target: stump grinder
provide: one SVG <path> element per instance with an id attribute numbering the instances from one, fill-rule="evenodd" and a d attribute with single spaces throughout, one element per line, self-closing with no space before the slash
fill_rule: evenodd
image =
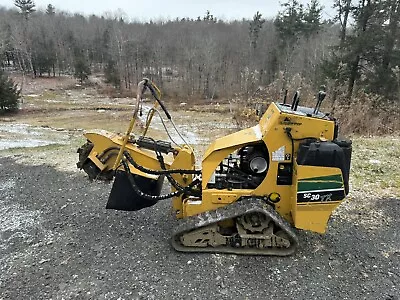
<path id="1" fill-rule="evenodd" d="M 79 157 L 78 168 L 83 169 L 91 179 L 103 179 L 114 180 L 106 208 L 111 209 L 134 211 L 149 207 L 164 199 L 172 199 L 172 210 L 179 222 L 172 235 L 172 245 L 176 250 L 186 252 L 213 252 L 252 255 L 271 255 L 284 256 L 293 254 L 299 244 L 295 228 L 324 233 L 331 214 L 344 199 L 349 190 L 349 174 L 352 148 L 351 141 L 338 139 L 338 126 L 336 120 L 319 110 L 325 95 L 324 90 L 318 93 L 316 106 L 312 108 L 299 106 L 299 92 L 294 95 L 292 103 L 286 103 L 286 95 L 282 103 L 271 103 L 256 126 L 216 139 L 205 152 L 201 164 L 201 169 L 197 169 L 193 149 L 178 131 L 161 98 L 161 93 L 155 84 L 147 78 L 138 83 L 136 106 L 126 134 L 122 135 L 103 131 L 85 132 L 87 142 L 78 149 Z M 167 118 L 184 142 L 182 146 L 172 141 L 159 141 L 146 135 L 154 114 L 158 114 L 168 134 L 167 128 L 158 108 L 164 112 Z M 137 119 L 143 93 L 148 89 L 155 99 L 154 107 L 149 111 L 143 132 L 137 136 L 131 133 Z M 166 179 L 171 184 L 171 190 L 162 193 L 163 183 Z"/>

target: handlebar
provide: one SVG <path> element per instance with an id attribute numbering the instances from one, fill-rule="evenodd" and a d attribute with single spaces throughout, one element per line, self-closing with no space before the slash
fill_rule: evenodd
<path id="1" fill-rule="evenodd" d="M 171 120 L 171 116 L 166 108 L 164 104 L 160 99 L 155 90 L 152 82 L 149 83 L 151 84 L 147 84 L 147 86 L 149 89 L 151 93 L 156 100 L 159 104 L 162 109 L 169 120 Z"/>
<path id="2" fill-rule="evenodd" d="M 137 100 L 135 109 L 134 114 L 135 119 L 137 115 L 139 110 L 140 102 L 144 93 L 146 90 L 148 88 L 153 96 L 159 104 L 162 109 L 169 120 L 171 120 L 172 119 L 170 114 L 164 104 L 160 99 L 161 98 L 157 95 L 156 88 L 158 91 L 158 89 L 155 85 L 150 79 L 146 78 L 143 79 L 143 80 L 138 83 L 137 94 Z"/>
<path id="3" fill-rule="evenodd" d="M 296 92 L 293 97 L 291 108 L 292 110 L 296 111 L 300 100 L 300 91 L 296 91 Z"/>

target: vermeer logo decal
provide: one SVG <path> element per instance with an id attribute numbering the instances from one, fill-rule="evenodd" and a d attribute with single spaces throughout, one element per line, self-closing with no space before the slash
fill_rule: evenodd
<path id="1" fill-rule="evenodd" d="M 288 117 L 287 117 L 279 124 L 284 125 L 302 125 L 302 123 L 294 122 Z"/>

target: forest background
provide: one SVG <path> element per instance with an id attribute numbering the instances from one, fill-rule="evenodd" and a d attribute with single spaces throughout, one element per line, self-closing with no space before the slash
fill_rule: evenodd
<path id="1" fill-rule="evenodd" d="M 239 103 L 252 109 L 259 104 L 282 99 L 287 89 L 289 98 L 299 89 L 303 101 L 308 104 L 314 103 L 317 92 L 321 89 L 326 90 L 325 108 L 341 121 L 344 131 L 365 134 L 388 134 L 399 132 L 400 74 L 400 0 L 334 0 L 336 16 L 329 20 L 321 18 L 323 9 L 318 0 L 312 0 L 305 6 L 294 0 L 282 3 L 281 10 L 275 18 L 265 19 L 257 10 L 251 20 L 246 19 L 229 21 L 217 19 L 209 11 L 195 19 L 182 18 L 144 22 L 126 20 L 122 14 L 94 15 L 87 16 L 59 11 L 50 3 L 45 11 L 37 10 L 32 0 L 16 0 L 14 9 L 0 8 L 0 68 L 7 73 L 19 72 L 24 76 L 39 77 L 56 77 L 74 75 L 83 85 L 91 74 L 100 74 L 109 86 L 102 91 L 118 95 L 126 95 L 143 76 L 149 77 L 160 86 L 166 99 L 203 104 L 228 101 Z M 237 117 L 247 118 L 248 111 L 244 109 L 237 113 Z"/>

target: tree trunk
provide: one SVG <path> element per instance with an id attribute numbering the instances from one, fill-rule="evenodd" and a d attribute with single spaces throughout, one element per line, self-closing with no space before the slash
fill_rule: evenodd
<path id="1" fill-rule="evenodd" d="M 344 10 L 343 19 L 341 19 L 341 29 L 340 36 L 341 46 L 343 46 L 343 44 L 346 38 L 346 34 L 348 19 L 350 11 L 351 5 L 351 0 L 346 0 Z"/>
<path id="2" fill-rule="evenodd" d="M 382 60 L 382 70 L 388 72 L 389 70 L 390 64 L 393 51 L 397 35 L 398 28 L 400 16 L 400 0 L 392 0 L 390 15 L 390 18 L 388 28 L 388 33 L 386 38 L 384 52 Z"/>
<path id="3" fill-rule="evenodd" d="M 351 5 L 351 0 L 346 0 L 345 5 L 346 6 L 342 7 L 340 2 L 341 0 L 338 1 L 340 7 L 339 12 L 339 17 L 341 25 L 340 38 L 339 52 L 342 57 L 342 50 L 345 40 L 346 40 L 347 28 L 348 19 L 350 11 Z M 339 79 L 340 67 L 342 64 L 342 60 L 341 58 L 336 71 L 336 79 L 334 83 L 333 91 L 332 96 L 332 102 L 333 110 L 337 99 L 339 83 Z M 351 85 L 352 86 L 350 94 L 352 94 L 354 85 L 354 81 Z M 349 88 L 347 94 L 349 95 Z M 354 80 L 355 82 L 355 78 L 354 76 Z M 343 14 L 343 19 L 342 17 Z"/>
<path id="4" fill-rule="evenodd" d="M 347 98 L 349 102 L 353 94 L 355 82 L 357 78 L 358 74 L 359 66 L 363 51 L 363 44 L 360 40 L 362 41 L 365 34 L 366 34 L 368 22 L 373 13 L 373 9 L 371 6 L 371 0 L 362 0 L 360 10 L 361 10 L 360 15 L 360 20 L 358 20 L 358 29 L 360 32 L 358 35 L 359 40 L 357 41 L 356 50 L 356 56 L 351 65 L 349 83 L 348 81 Z"/>
<path id="5" fill-rule="evenodd" d="M 346 98 L 350 101 L 351 98 L 353 93 L 354 89 L 355 82 L 358 74 L 358 70 L 360 59 L 360 55 L 357 55 L 351 66 L 351 71 L 348 84 L 347 94 Z"/>

